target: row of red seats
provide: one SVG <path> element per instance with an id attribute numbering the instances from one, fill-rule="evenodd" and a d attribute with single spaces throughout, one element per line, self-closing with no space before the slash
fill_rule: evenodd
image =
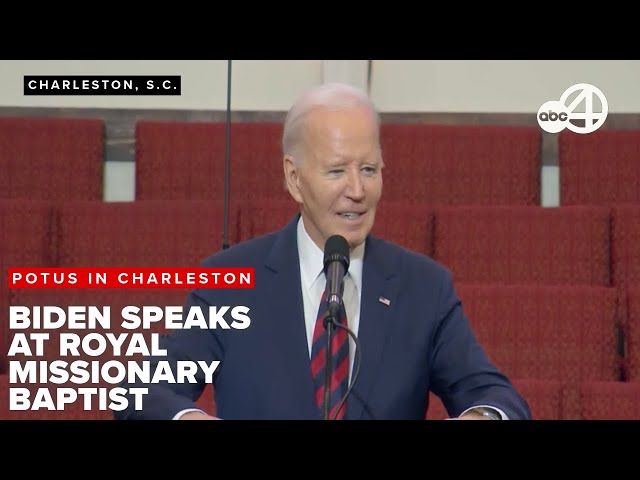
<path id="1" fill-rule="evenodd" d="M 531 126 L 407 124 L 382 124 L 381 142 L 385 159 L 385 198 L 389 200 L 444 205 L 540 205 L 541 129 Z M 0 117 L 0 198 L 30 198 L 61 201 L 72 200 L 99 200 L 103 198 L 103 170 L 105 139 L 105 121 L 97 119 L 41 118 L 35 117 Z M 221 122 L 200 122 L 140 120 L 135 125 L 135 199 L 193 199 L 222 200 L 224 191 L 226 124 Z M 560 168 L 560 201 L 562 205 L 640 202 L 640 189 L 636 188 L 640 178 L 640 129 L 601 129 L 589 135 L 579 135 L 565 130 L 558 135 L 558 160 Z M 239 203 L 255 197 L 281 199 L 287 196 L 283 188 L 281 158 L 281 123 L 232 122 L 230 138 L 230 196 Z"/>
<path id="2" fill-rule="evenodd" d="M 640 204 L 622 204 L 611 207 L 595 206 L 540 207 L 536 206 L 477 206 L 437 207 L 384 200 L 378 207 L 373 233 L 440 261 L 452 271 L 456 280 L 462 282 L 536 283 L 543 284 L 582 284 L 606 286 L 622 286 L 629 282 L 640 282 Z M 296 205 L 290 201 L 250 202 L 240 207 L 239 239 L 246 239 L 272 231 L 287 222 L 296 212 Z"/>
<path id="3" fill-rule="evenodd" d="M 488 207 L 450 207 L 434 208 L 395 202 L 383 202 L 379 208 L 373 233 L 439 260 L 451 269 L 456 280 L 462 282 L 486 282 L 596 285 L 601 286 L 621 286 L 630 282 L 640 282 L 640 205 L 620 205 L 613 208 L 580 206 L 550 208 L 530 206 Z M 200 201 L 68 202 L 57 204 L 42 201 L 4 200 L 0 202 L 0 267 L 25 265 L 58 266 L 126 266 L 198 265 L 202 259 L 221 248 L 223 241 L 223 206 L 218 202 Z M 230 206 L 229 242 L 233 244 L 280 228 L 293 218 L 298 208 L 293 201 L 275 202 L 258 201 Z"/>
<path id="4" fill-rule="evenodd" d="M 390 200 L 450 204 L 521 204 L 536 205 L 540 203 L 541 134 L 539 129 L 531 127 L 386 124 L 381 129 L 381 145 L 386 162 L 385 173 L 385 197 Z M 136 124 L 136 199 L 183 199 L 204 198 L 221 199 L 223 194 L 225 131 L 225 123 L 205 123 L 141 121 Z M 231 195 L 240 202 L 253 198 L 286 199 L 288 195 L 283 188 L 282 151 L 281 143 L 282 125 L 278 123 L 235 123 L 231 130 Z"/>

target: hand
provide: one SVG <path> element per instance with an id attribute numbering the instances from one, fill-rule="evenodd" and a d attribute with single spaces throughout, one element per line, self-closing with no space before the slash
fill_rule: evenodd
<path id="1" fill-rule="evenodd" d="M 221 420 L 220 418 L 206 414 L 202 412 L 192 411 L 193 412 L 188 412 L 183 415 L 178 419 L 180 420 Z"/>

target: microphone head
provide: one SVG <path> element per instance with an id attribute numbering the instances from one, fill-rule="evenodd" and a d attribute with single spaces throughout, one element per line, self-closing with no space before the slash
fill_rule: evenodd
<path id="1" fill-rule="evenodd" d="M 333 235 L 326 240 L 324 252 L 324 265 L 325 273 L 329 264 L 335 261 L 339 261 L 343 264 L 345 271 L 347 271 L 350 263 L 349 252 L 349 246 L 347 241 L 342 235 Z"/>

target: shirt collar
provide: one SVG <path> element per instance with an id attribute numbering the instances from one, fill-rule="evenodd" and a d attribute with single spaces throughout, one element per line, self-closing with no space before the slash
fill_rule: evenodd
<path id="1" fill-rule="evenodd" d="M 314 282 L 323 271 L 324 252 L 316 245 L 308 234 L 304 225 L 302 215 L 300 218 L 297 227 L 297 237 L 298 249 L 301 265 L 301 278 L 304 288 L 308 290 Z M 352 277 L 355 286 L 358 292 L 361 292 L 363 261 L 366 242 L 363 242 L 350 253 L 350 263 L 348 271 L 348 275 Z"/>

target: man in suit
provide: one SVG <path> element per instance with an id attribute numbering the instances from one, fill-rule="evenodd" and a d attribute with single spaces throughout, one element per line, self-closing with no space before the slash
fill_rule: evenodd
<path id="1" fill-rule="evenodd" d="M 334 365 L 334 374 L 340 373 L 352 387 L 347 397 L 344 391 L 331 394 L 330 418 L 363 419 L 425 419 L 429 390 L 441 398 L 451 418 L 470 419 L 530 419 L 529 407 L 510 382 L 489 360 L 476 340 L 454 290 L 451 273 L 431 259 L 370 235 L 382 189 L 383 160 L 379 140 L 379 116 L 366 94 L 345 84 L 325 84 L 307 91 L 288 112 L 283 131 L 283 166 L 287 189 L 300 207 L 300 213 L 280 230 L 214 254 L 203 262 L 203 267 L 255 267 L 255 289 L 195 289 L 189 296 L 185 307 L 197 306 L 206 312 L 209 306 L 248 305 L 251 324 L 247 329 L 176 329 L 163 344 L 171 361 L 183 359 L 221 362 L 214 376 L 217 419 L 324 419 L 324 357 L 313 355 L 325 345 L 316 337 L 327 331 L 316 327 L 326 283 L 322 257 L 326 240 L 340 234 L 348 242 L 349 264 L 344 280 L 341 321 L 358 337 L 335 347 L 343 353 L 342 363 Z M 140 412 L 131 407 L 115 414 L 116 418 L 213 419 L 194 405 L 204 384 L 150 384 Z M 345 329 L 335 329 L 334 340 Z"/>

